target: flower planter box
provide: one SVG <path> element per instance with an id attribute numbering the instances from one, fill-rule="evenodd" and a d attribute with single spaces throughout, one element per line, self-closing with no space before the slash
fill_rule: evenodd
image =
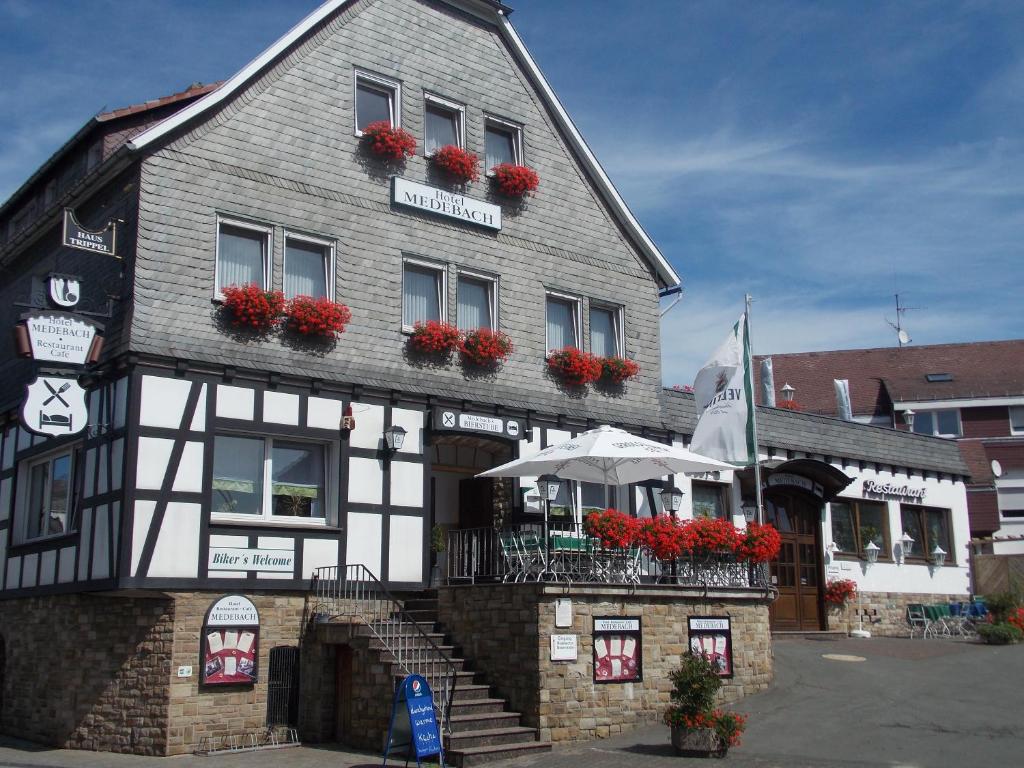
<path id="1" fill-rule="evenodd" d="M 678 726 L 671 726 L 671 741 L 677 755 L 688 757 L 699 757 L 724 756 L 728 749 L 728 745 L 723 745 L 716 731 L 712 728 L 689 729 Z"/>

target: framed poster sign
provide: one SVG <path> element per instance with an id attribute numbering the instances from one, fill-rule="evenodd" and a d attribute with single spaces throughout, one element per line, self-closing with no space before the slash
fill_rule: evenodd
<path id="1" fill-rule="evenodd" d="M 257 682 L 257 667 L 259 651 L 259 617 L 257 609 L 249 599 L 240 595 L 227 595 L 214 602 L 207 612 L 201 639 L 201 684 L 206 685 L 247 685 Z"/>
<path id="2" fill-rule="evenodd" d="M 593 633 L 594 665 L 593 679 L 595 683 L 625 683 L 642 681 L 642 634 L 640 617 L 595 617 Z"/>
<path id="3" fill-rule="evenodd" d="M 720 677 L 733 678 L 733 655 L 730 617 L 714 616 L 710 617 L 690 616 L 688 620 L 688 630 L 689 648 L 693 654 L 704 656 L 714 665 Z"/>

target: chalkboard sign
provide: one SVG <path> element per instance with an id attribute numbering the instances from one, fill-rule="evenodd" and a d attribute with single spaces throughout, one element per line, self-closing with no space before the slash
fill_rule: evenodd
<path id="1" fill-rule="evenodd" d="M 441 766 L 445 766 L 442 744 L 434 709 L 432 692 L 425 678 L 419 675 L 408 675 L 400 684 L 394 696 L 391 721 L 384 753 L 384 766 L 388 756 L 395 750 L 405 747 L 407 756 L 414 753 L 418 766 L 424 757 L 437 755 Z"/>

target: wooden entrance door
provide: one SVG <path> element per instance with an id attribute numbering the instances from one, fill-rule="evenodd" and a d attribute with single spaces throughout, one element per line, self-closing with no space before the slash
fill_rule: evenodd
<path id="1" fill-rule="evenodd" d="M 771 581 L 780 594 L 770 608 L 770 622 L 772 630 L 804 630 L 815 631 L 823 629 L 823 596 L 822 585 L 823 563 L 820 542 L 820 503 L 815 503 L 798 494 L 773 494 L 765 503 L 766 519 L 779 531 L 782 541 L 778 559 L 771 564 Z"/>

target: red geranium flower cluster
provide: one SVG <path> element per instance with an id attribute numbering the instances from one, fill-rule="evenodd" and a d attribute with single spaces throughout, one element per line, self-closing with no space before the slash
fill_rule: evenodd
<path id="1" fill-rule="evenodd" d="M 539 184 L 539 177 L 534 170 L 526 166 L 509 163 L 501 163 L 492 169 L 495 183 L 501 193 L 510 197 L 521 197 L 536 190 Z"/>
<path id="2" fill-rule="evenodd" d="M 839 606 L 843 606 L 856 598 L 857 592 L 856 582 L 849 579 L 837 579 L 828 581 L 825 592 L 824 598 L 827 603 L 833 604 Z"/>
<path id="3" fill-rule="evenodd" d="M 644 522 L 641 533 L 641 540 L 645 548 L 656 558 L 662 560 L 674 560 L 681 556 L 684 550 L 686 541 L 685 534 L 686 524 L 671 516 L 658 516 Z"/>
<path id="4" fill-rule="evenodd" d="M 363 137 L 372 153 L 385 160 L 398 161 L 415 154 L 416 146 L 416 140 L 411 134 L 399 127 L 393 127 L 388 120 L 372 122 L 363 129 Z"/>
<path id="5" fill-rule="evenodd" d="M 727 520 L 702 517 L 686 522 L 684 528 L 684 551 L 699 553 L 736 553 L 741 539 L 741 532 L 737 529 Z"/>
<path id="6" fill-rule="evenodd" d="M 671 709 L 665 715 L 666 724 L 680 727 L 690 730 L 709 728 L 714 729 L 729 747 L 740 746 L 742 733 L 749 717 L 733 712 L 728 712 L 718 709 L 708 713 L 696 713 L 690 714 Z"/>
<path id="7" fill-rule="evenodd" d="M 548 369 L 560 376 L 566 384 L 573 386 L 582 386 L 596 381 L 600 378 L 602 371 L 601 359 L 569 345 L 561 350 L 550 352 L 547 361 Z"/>
<path id="8" fill-rule="evenodd" d="M 598 539 L 604 548 L 619 549 L 625 549 L 637 543 L 640 537 L 640 521 L 612 508 L 608 508 L 603 512 L 592 512 L 587 515 L 584 521 L 585 532 Z"/>
<path id="9" fill-rule="evenodd" d="M 776 403 L 776 407 L 783 409 L 791 410 L 796 411 L 802 411 L 803 409 L 801 405 L 794 400 L 783 400 Z"/>
<path id="10" fill-rule="evenodd" d="M 739 559 L 757 563 L 770 562 L 777 557 L 781 544 L 781 538 L 777 530 L 771 525 L 752 522 L 747 524 L 746 530 L 741 533 L 736 549 L 736 553 Z"/>
<path id="11" fill-rule="evenodd" d="M 478 155 L 454 145 L 445 145 L 437 150 L 432 157 L 434 165 L 455 179 L 462 182 L 476 181 L 478 177 Z"/>
<path id="12" fill-rule="evenodd" d="M 425 322 L 417 322 L 408 342 L 412 348 L 419 352 L 437 354 L 442 353 L 446 354 L 452 352 L 460 343 L 460 333 L 456 326 L 446 323 L 432 320 Z"/>
<path id="13" fill-rule="evenodd" d="M 508 357 L 513 352 L 513 345 L 509 336 L 505 333 L 487 328 L 482 328 L 466 332 L 459 342 L 458 348 L 465 359 L 472 364 L 483 367 L 495 365 Z"/>
<path id="14" fill-rule="evenodd" d="M 332 338 L 344 332 L 346 325 L 351 319 L 351 312 L 347 306 L 324 297 L 317 298 L 301 295 L 290 300 L 285 309 L 287 328 L 299 334 Z"/>
<path id="15" fill-rule="evenodd" d="M 253 283 L 227 286 L 222 289 L 224 307 L 233 317 L 232 324 L 237 327 L 246 327 L 259 331 L 266 331 L 276 327 L 286 302 L 281 291 L 268 291 Z"/>
<path id="16" fill-rule="evenodd" d="M 1007 617 L 1006 622 L 1024 631 L 1024 607 L 1018 607 L 1012 610 L 1011 610 Z"/>
<path id="17" fill-rule="evenodd" d="M 602 373 L 602 377 L 614 384 L 620 384 L 629 379 L 636 377 L 640 371 L 640 366 L 634 361 L 617 355 L 601 358 Z"/>

